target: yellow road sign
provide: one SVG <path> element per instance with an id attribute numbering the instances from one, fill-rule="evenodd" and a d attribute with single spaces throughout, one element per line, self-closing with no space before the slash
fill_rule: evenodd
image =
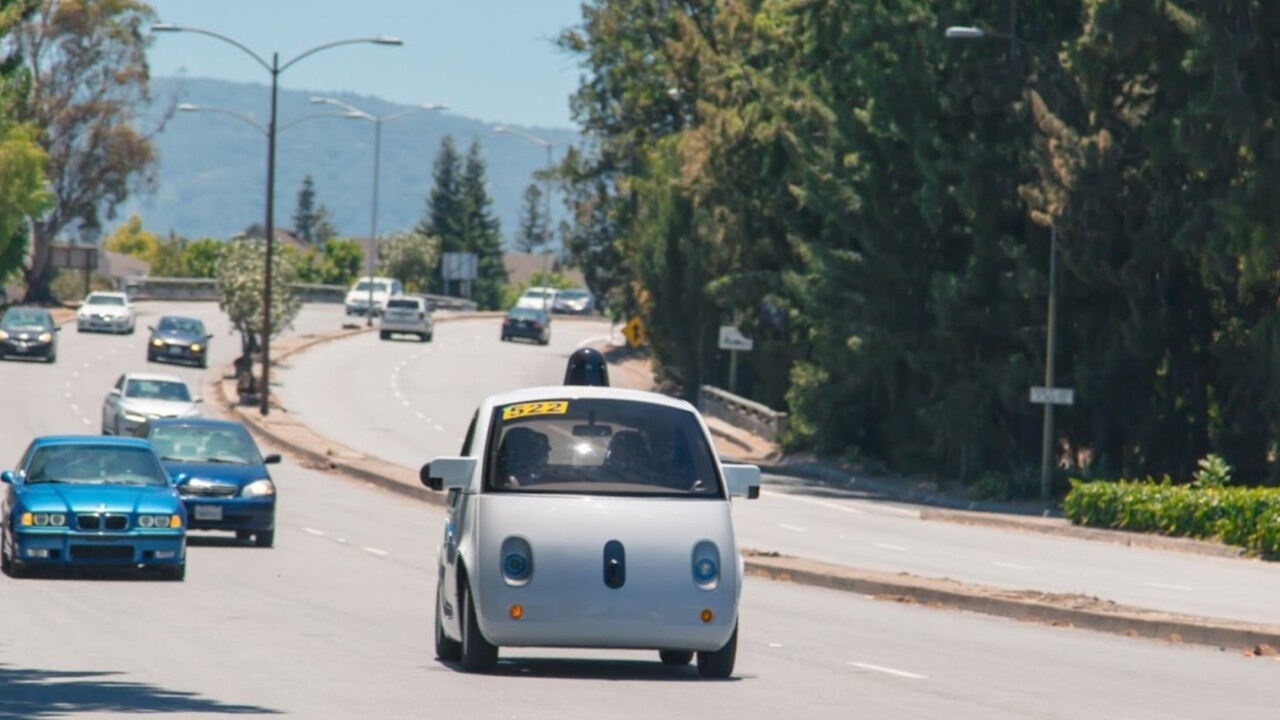
<path id="1" fill-rule="evenodd" d="M 646 337 L 644 324 L 639 317 L 632 317 L 625 325 L 621 331 L 631 347 L 639 347 L 644 344 Z"/>

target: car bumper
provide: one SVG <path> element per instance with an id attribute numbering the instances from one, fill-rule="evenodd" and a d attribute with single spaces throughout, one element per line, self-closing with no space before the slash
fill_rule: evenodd
<path id="1" fill-rule="evenodd" d="M 0 356 L 8 356 L 42 358 L 49 358 L 53 352 L 53 343 L 47 343 L 36 341 L 24 341 L 11 339 L 0 341 Z"/>
<path id="2" fill-rule="evenodd" d="M 253 531 L 266 531 L 274 529 L 275 509 L 274 497 L 262 499 L 193 497 L 183 495 L 183 502 L 187 512 L 189 530 Z"/>
<path id="3" fill-rule="evenodd" d="M 21 563 L 31 566 L 107 566 L 176 565 L 185 562 L 185 532 L 97 534 L 76 533 L 71 531 L 60 533 L 16 531 L 13 536 L 13 557 Z"/>
<path id="4" fill-rule="evenodd" d="M 502 334 L 509 338 L 520 338 L 541 340 L 546 332 L 545 328 L 538 328 L 513 325 L 503 327 Z"/>
<path id="5" fill-rule="evenodd" d="M 128 318 L 105 318 L 87 317 L 87 318 L 77 318 L 77 326 L 79 330 L 104 331 L 122 332 L 128 329 L 130 325 Z"/>
<path id="6" fill-rule="evenodd" d="M 167 344 L 161 347 L 152 345 L 148 347 L 149 359 L 188 362 L 200 362 L 205 356 L 207 348 L 203 347 L 199 350 L 193 350 L 188 346 L 173 344 Z"/>
<path id="7" fill-rule="evenodd" d="M 379 326 L 380 331 L 384 332 L 399 333 L 432 333 L 432 326 L 419 322 L 406 322 L 388 321 L 384 320 Z"/>
<path id="8" fill-rule="evenodd" d="M 349 314 L 360 315 L 367 315 L 369 307 L 368 302 L 351 302 L 345 303 L 346 312 Z M 381 303 L 376 301 L 373 305 L 373 314 L 377 315 L 381 314 Z"/>

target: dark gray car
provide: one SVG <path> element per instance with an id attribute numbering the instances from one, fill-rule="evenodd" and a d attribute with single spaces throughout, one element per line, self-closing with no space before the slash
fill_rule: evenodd
<path id="1" fill-rule="evenodd" d="M 12 307 L 5 311 L 0 321 L 0 359 L 13 357 L 39 359 L 51 364 L 56 361 L 59 329 L 49 311 L 41 308 Z"/>
<path id="2" fill-rule="evenodd" d="M 178 316 L 163 316 L 156 326 L 150 327 L 151 335 L 148 342 L 147 355 L 148 362 L 167 361 L 190 363 L 203 368 L 208 367 L 208 344 L 211 337 L 200 319 Z"/>

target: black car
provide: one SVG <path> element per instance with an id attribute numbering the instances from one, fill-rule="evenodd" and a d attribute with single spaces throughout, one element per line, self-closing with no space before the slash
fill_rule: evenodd
<path id="1" fill-rule="evenodd" d="M 500 338 L 504 342 L 514 338 L 523 338 L 535 340 L 540 344 L 545 345 L 549 343 L 551 332 L 551 321 L 550 314 L 543 310 L 519 307 L 511 309 L 504 319 Z"/>
<path id="2" fill-rule="evenodd" d="M 199 319 L 177 316 L 163 316 L 156 326 L 150 327 L 151 335 L 148 342 L 147 357 L 149 362 L 166 361 L 175 361 L 195 364 L 202 368 L 208 367 L 208 343 L 212 337 Z"/>
<path id="3" fill-rule="evenodd" d="M 10 307 L 0 319 L 0 359 L 11 357 L 33 358 L 52 363 L 56 361 L 58 333 L 59 329 L 49 311 L 42 308 Z"/>

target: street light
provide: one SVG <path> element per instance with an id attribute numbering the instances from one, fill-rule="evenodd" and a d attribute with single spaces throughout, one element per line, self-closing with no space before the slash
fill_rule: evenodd
<path id="1" fill-rule="evenodd" d="M 225 108 L 214 106 L 208 106 L 189 103 L 182 103 L 177 106 L 177 110 L 184 112 L 206 112 L 227 115 L 238 119 L 252 126 L 266 136 L 268 129 L 250 115 Z M 280 126 L 276 131 L 281 132 L 304 121 L 317 118 L 330 117 L 344 118 L 349 117 L 349 113 L 318 113 L 301 117 Z"/>
<path id="2" fill-rule="evenodd" d="M 1057 239 L 1056 224 L 1052 214 L 1048 212 L 1051 234 L 1049 260 L 1046 343 L 1045 386 L 1050 396 L 1045 398 L 1041 456 L 1041 496 L 1044 503 L 1048 504 L 1051 496 L 1052 472 L 1054 405 L 1052 394 L 1055 381 L 1056 292 L 1056 269 Z M 945 38 L 956 40 L 977 40 L 989 38 L 1007 39 L 1012 43 L 1019 44 L 1043 56 L 1047 55 L 1040 47 L 1027 43 L 1013 35 L 987 31 L 980 28 L 967 26 L 953 26 L 946 29 Z"/>
<path id="3" fill-rule="evenodd" d="M 373 297 L 374 277 L 377 246 L 377 222 L 380 158 L 380 142 L 382 126 L 385 122 L 390 122 L 420 111 L 448 109 L 446 104 L 430 103 L 412 107 L 384 116 L 376 116 L 335 98 L 323 97 L 312 97 L 311 102 L 339 107 L 347 111 L 343 116 L 352 119 L 366 120 L 375 124 L 375 147 L 373 173 L 373 187 L 370 240 L 371 244 L 368 264 L 369 270 L 369 290 L 367 312 L 367 328 L 372 326 L 374 302 Z"/>
<path id="4" fill-rule="evenodd" d="M 495 133 L 516 135 L 534 144 L 545 148 L 547 152 L 547 166 L 545 200 L 545 216 L 546 230 L 544 254 L 544 273 L 543 277 L 544 291 L 544 311 L 550 312 L 548 308 L 549 296 L 545 291 L 550 276 L 551 212 L 551 179 L 553 171 L 553 154 L 554 143 L 537 136 L 506 126 L 499 125 L 492 128 Z"/>
<path id="5" fill-rule="evenodd" d="M 269 415 L 269 390 L 271 321 L 271 289 L 274 237 L 274 226 L 275 142 L 277 130 L 278 79 L 280 74 L 304 58 L 327 49 L 350 44 L 372 44 L 398 46 L 404 44 L 399 38 L 383 36 L 344 39 L 315 46 L 297 55 L 282 65 L 279 60 L 279 52 L 273 52 L 270 63 L 242 43 L 219 33 L 199 28 L 168 23 L 152 24 L 152 32 L 188 32 L 209 36 L 236 47 L 250 56 L 271 74 L 270 118 L 266 130 L 268 141 L 265 224 L 266 241 L 262 341 L 262 394 L 260 412 L 263 416 Z"/>

